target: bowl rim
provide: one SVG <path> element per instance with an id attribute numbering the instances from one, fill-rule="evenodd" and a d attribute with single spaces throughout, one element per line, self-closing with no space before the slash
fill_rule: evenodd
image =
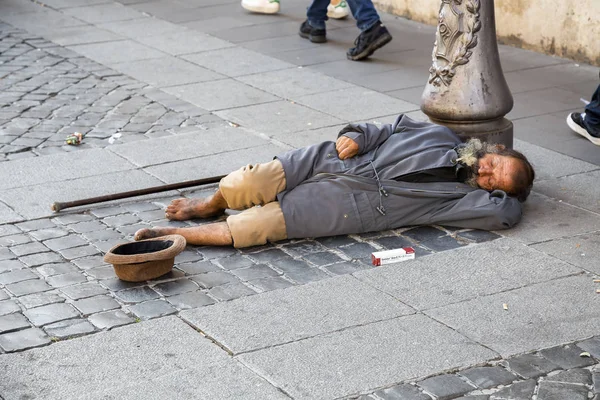
<path id="1" fill-rule="evenodd" d="M 185 248 L 186 244 L 186 240 L 183 236 L 176 234 L 172 234 L 144 240 L 117 244 L 107 251 L 104 257 L 104 261 L 111 264 L 137 264 L 152 261 L 164 260 L 166 259 L 173 258 Z M 114 253 L 115 248 L 133 243 L 155 241 L 164 241 L 169 240 L 173 242 L 173 244 L 165 249 L 150 253 L 131 254 L 123 255 Z"/>

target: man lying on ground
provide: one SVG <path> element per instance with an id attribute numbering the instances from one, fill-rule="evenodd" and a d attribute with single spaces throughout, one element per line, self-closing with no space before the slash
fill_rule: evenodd
<path id="1" fill-rule="evenodd" d="M 351 124 L 341 130 L 336 142 L 329 141 L 286 152 L 267 163 L 246 166 L 224 177 L 214 195 L 205 199 L 174 199 L 165 212 L 169 220 L 184 220 L 217 216 L 229 209 L 246 211 L 228 216 L 225 222 L 215 222 L 187 228 L 157 227 L 137 231 L 134 239 L 139 240 L 170 234 L 181 234 L 192 245 L 232 245 L 237 248 L 253 246 L 286 239 L 329 236 L 395 229 L 405 226 L 431 224 L 488 230 L 508 229 L 520 221 L 522 213 L 521 204 L 529 195 L 535 175 L 533 168 L 524 155 L 517 151 L 471 139 L 465 143 L 447 127 L 425 122 L 417 122 L 401 114 L 394 123 L 378 127 L 372 124 Z"/>

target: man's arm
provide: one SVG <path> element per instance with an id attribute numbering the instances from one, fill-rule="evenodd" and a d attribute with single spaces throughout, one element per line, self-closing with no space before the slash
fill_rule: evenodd
<path id="1" fill-rule="evenodd" d="M 370 123 L 362 123 L 360 124 L 349 124 L 340 131 L 338 135 L 338 140 L 336 143 L 336 149 L 338 149 L 338 153 L 340 153 L 339 144 L 341 138 L 344 137 L 351 139 L 356 145 L 356 151 L 350 156 L 344 158 L 349 158 L 355 155 L 358 155 L 366 153 L 376 148 L 384 142 L 395 132 L 392 124 L 385 124 L 380 127 Z"/>
<path id="2" fill-rule="evenodd" d="M 503 191 L 497 190 L 490 193 L 482 189 L 471 191 L 461 199 L 449 201 L 431 214 L 430 224 L 442 225 L 466 228 L 489 230 L 498 230 L 511 228 L 521 220 L 522 214 L 522 205 L 517 199 L 509 196 Z"/>

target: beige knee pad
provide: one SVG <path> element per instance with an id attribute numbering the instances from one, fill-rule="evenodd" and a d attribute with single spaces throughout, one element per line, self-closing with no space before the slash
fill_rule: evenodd
<path id="1" fill-rule="evenodd" d="M 286 185 L 285 174 L 281 162 L 276 159 L 270 162 L 262 164 L 247 165 L 229 174 L 220 181 L 219 188 L 230 209 L 239 210 L 247 209 L 259 205 L 264 205 L 276 200 L 277 194 L 284 190 Z"/>
<path id="2" fill-rule="evenodd" d="M 238 248 L 262 245 L 268 242 L 273 242 L 286 239 L 287 235 L 285 221 L 279 202 L 274 201 L 259 207 L 253 207 L 235 215 L 229 216 L 226 221 L 230 230 L 234 247 Z"/>

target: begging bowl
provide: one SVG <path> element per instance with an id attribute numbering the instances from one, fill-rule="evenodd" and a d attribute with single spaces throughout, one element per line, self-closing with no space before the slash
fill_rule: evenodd
<path id="1" fill-rule="evenodd" d="M 116 275 L 122 280 L 132 282 L 139 282 L 157 278 L 171 271 L 174 265 L 174 258 L 186 247 L 186 241 L 184 237 L 180 235 L 168 235 L 160 237 L 116 245 L 107 252 L 104 257 L 104 261 L 113 265 Z"/>

